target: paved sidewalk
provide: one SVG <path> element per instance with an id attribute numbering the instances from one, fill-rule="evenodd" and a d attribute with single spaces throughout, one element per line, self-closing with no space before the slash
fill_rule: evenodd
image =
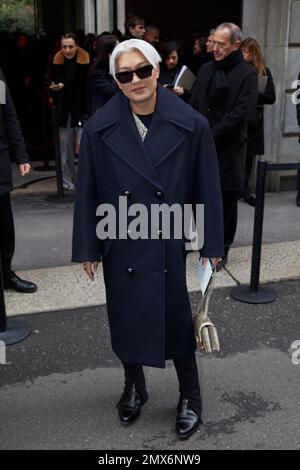
<path id="1" fill-rule="evenodd" d="M 230 296 L 230 288 L 239 282 L 249 284 L 254 210 L 241 202 L 238 232 L 227 269 L 219 274 L 217 285 L 211 300 L 210 310 L 221 340 L 221 353 L 214 355 L 197 355 L 203 402 L 203 426 L 188 442 L 178 442 L 174 429 L 178 395 L 176 375 L 172 363 L 168 362 L 165 370 L 145 368 L 150 399 L 143 409 L 141 419 L 133 426 L 125 430 L 119 424 L 115 407 L 122 390 L 123 374 L 118 360 L 111 350 L 103 281 L 100 268 L 97 281 L 92 286 L 82 273 L 81 267 L 70 263 L 73 204 L 51 204 L 44 201 L 45 190 L 54 189 L 53 179 L 39 184 L 39 195 L 32 187 L 18 191 L 13 196 L 17 241 L 15 266 L 22 276 L 38 283 L 39 292 L 28 296 L 11 292 L 6 293 L 8 316 L 24 315 L 33 332 L 23 343 L 7 347 L 7 365 L 0 365 L 0 449 L 84 449 L 119 450 L 130 449 L 151 450 L 288 449 L 295 450 L 300 448 L 300 395 L 300 352 L 295 349 L 300 337 L 300 210 L 295 204 L 295 193 L 267 194 L 261 280 L 277 290 L 278 300 L 273 304 L 257 306 L 235 302 Z M 195 254 L 188 257 L 187 277 L 192 307 L 196 308 L 199 296 L 195 278 L 197 258 Z"/>
<path id="2" fill-rule="evenodd" d="M 7 366 L 0 366 L 0 396 L 1 410 L 0 433 L 0 449 L 92 449 L 111 450 L 118 449 L 163 450 L 280 449 L 298 450 L 300 446 L 300 401 L 299 397 L 300 379 L 300 365 L 293 365 L 292 358 L 300 360 L 300 353 L 291 347 L 300 337 L 300 281 L 286 281 L 271 285 L 278 291 L 278 300 L 275 304 L 254 306 L 239 303 L 231 300 L 228 289 L 216 290 L 211 301 L 211 310 L 221 338 L 221 353 L 216 355 L 197 355 L 203 402 L 203 424 L 198 433 L 186 442 L 178 442 L 174 430 L 178 389 L 175 371 L 170 361 L 165 370 L 145 368 L 150 399 L 137 423 L 127 429 L 120 426 L 115 407 L 122 390 L 123 374 L 119 362 L 111 351 L 106 309 L 104 305 L 94 308 L 53 313 L 46 315 L 28 315 L 27 320 L 32 327 L 32 334 L 25 342 L 7 348 Z M 197 305 L 198 293 L 190 295 L 193 307 Z"/>

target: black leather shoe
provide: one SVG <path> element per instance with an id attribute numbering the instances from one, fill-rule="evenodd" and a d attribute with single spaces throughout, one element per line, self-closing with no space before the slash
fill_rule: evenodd
<path id="1" fill-rule="evenodd" d="M 244 198 L 245 202 L 252 207 L 255 207 L 256 205 L 256 199 L 253 195 L 249 194 L 250 195 L 244 196 Z"/>
<path id="2" fill-rule="evenodd" d="M 17 276 L 14 272 L 12 272 L 9 277 L 4 279 L 4 289 L 10 289 L 20 293 L 33 293 L 37 291 L 37 285 L 33 283 L 23 280 Z"/>
<path id="3" fill-rule="evenodd" d="M 133 423 L 140 415 L 142 406 L 147 402 L 147 398 L 143 399 L 140 393 L 136 390 L 133 386 L 128 392 L 124 392 L 117 406 L 119 411 L 119 415 L 120 421 L 122 425 L 127 426 Z"/>
<path id="4" fill-rule="evenodd" d="M 189 403 L 189 399 L 184 399 L 178 407 L 178 409 L 175 429 L 178 437 L 180 440 L 184 440 L 188 438 L 194 434 L 198 430 L 200 425 L 202 422 L 200 417 L 194 412 Z"/>

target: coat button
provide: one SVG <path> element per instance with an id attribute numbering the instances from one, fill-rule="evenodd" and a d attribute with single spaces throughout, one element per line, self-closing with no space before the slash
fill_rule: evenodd
<path id="1" fill-rule="evenodd" d="M 132 195 L 131 191 L 127 190 L 125 191 L 124 191 L 123 195 L 127 197 L 129 199 L 131 199 Z"/>
<path id="2" fill-rule="evenodd" d="M 164 196 L 164 193 L 160 191 L 157 191 L 155 195 L 157 199 L 162 200 Z"/>
<path id="3" fill-rule="evenodd" d="M 135 273 L 134 269 L 133 268 L 129 268 L 127 269 L 127 273 L 129 276 L 133 276 Z"/>
<path id="4" fill-rule="evenodd" d="M 210 108 L 207 108 L 207 112 L 210 112 Z"/>
<path id="5" fill-rule="evenodd" d="M 163 231 L 161 230 L 160 229 L 157 233 L 159 239 L 162 239 L 163 237 Z"/>
<path id="6" fill-rule="evenodd" d="M 165 274 L 166 276 L 169 275 L 169 270 L 165 269 Z"/>

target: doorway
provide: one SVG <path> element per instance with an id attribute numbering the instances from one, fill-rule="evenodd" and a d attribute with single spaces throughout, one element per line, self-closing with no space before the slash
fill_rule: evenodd
<path id="1" fill-rule="evenodd" d="M 210 30 L 222 22 L 233 22 L 240 26 L 242 25 L 242 14 L 243 0 L 232 0 L 229 2 L 212 2 L 193 0 L 185 3 L 180 0 L 173 0 L 169 2 L 158 0 L 126 0 L 126 16 L 130 14 L 135 14 L 144 17 L 147 23 L 155 24 L 161 28 L 162 33 L 177 40 L 189 43 L 192 40 L 193 32 L 197 32 L 204 36 L 208 35 Z"/>

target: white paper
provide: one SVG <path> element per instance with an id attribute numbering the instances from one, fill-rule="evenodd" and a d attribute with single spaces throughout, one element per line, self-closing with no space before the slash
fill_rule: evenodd
<path id="1" fill-rule="evenodd" d="M 196 78 L 196 77 L 193 73 L 188 67 L 184 66 L 183 66 L 180 71 L 174 85 L 174 87 L 182 87 L 184 90 L 191 91 L 194 85 Z"/>
<path id="2" fill-rule="evenodd" d="M 205 295 L 211 279 L 213 274 L 213 270 L 211 264 L 212 263 L 208 260 L 204 269 L 203 270 L 202 261 L 202 257 L 199 261 L 197 273 L 197 277 L 199 281 L 202 294 L 203 295 Z"/>
<path id="3" fill-rule="evenodd" d="M 184 73 L 187 68 L 187 66 L 183 65 L 179 73 L 175 82 L 174 87 L 177 87 L 180 79 Z"/>

